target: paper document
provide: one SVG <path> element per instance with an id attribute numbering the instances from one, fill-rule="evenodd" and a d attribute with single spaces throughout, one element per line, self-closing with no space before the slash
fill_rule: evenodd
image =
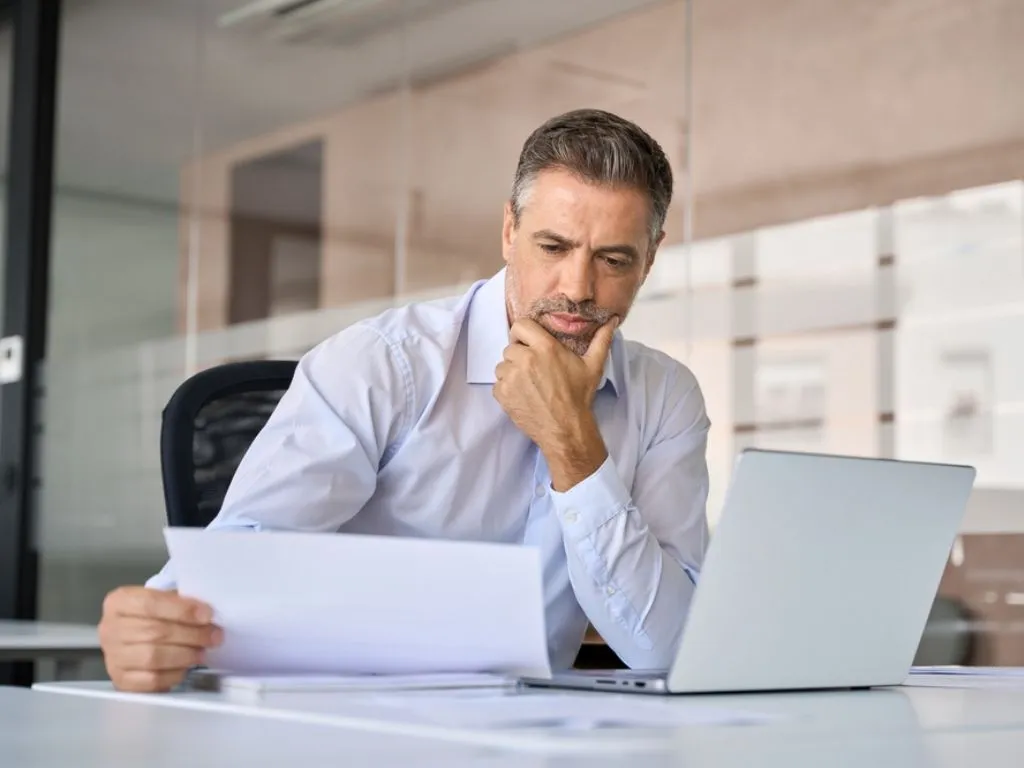
<path id="1" fill-rule="evenodd" d="M 981 667 L 959 666 L 930 666 L 928 667 L 913 667 L 903 685 L 909 687 L 974 688 L 1019 689 L 1024 688 L 1024 667 Z"/>
<path id="2" fill-rule="evenodd" d="M 963 666 L 945 665 L 947 666 L 923 666 L 911 667 L 910 675 L 952 675 L 974 677 L 1015 677 L 1024 678 L 1024 667 Z"/>
<path id="3" fill-rule="evenodd" d="M 342 693 L 392 691 L 497 688 L 509 688 L 516 685 L 516 677 L 485 673 L 437 673 L 412 675 L 333 675 L 267 676 L 220 675 L 216 689 L 231 701 L 254 703 L 263 700 L 266 695 L 281 693 Z"/>
<path id="4" fill-rule="evenodd" d="M 669 727 L 689 725 L 755 724 L 779 720 L 777 716 L 723 707 L 708 706 L 670 697 L 648 698 L 632 695 L 531 692 L 464 691 L 444 693 L 433 692 L 398 695 L 381 695 L 374 698 L 373 704 L 390 706 L 405 713 L 413 720 L 452 727 L 474 728 L 558 728 L 575 729 Z"/>
<path id="5" fill-rule="evenodd" d="M 341 534 L 229 531 L 171 528 L 164 530 L 180 593 L 212 605 L 215 622 L 224 629 L 224 643 L 207 654 L 206 666 L 228 673 L 248 675 L 486 673 L 549 676 L 540 559 L 535 548 L 510 545 Z"/>

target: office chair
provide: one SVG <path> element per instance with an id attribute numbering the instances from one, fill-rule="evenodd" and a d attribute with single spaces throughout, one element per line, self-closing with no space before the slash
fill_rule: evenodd
<path id="1" fill-rule="evenodd" d="M 248 447 L 267 421 L 291 382 L 297 362 L 255 360 L 218 365 L 193 375 L 178 387 L 163 411 L 161 433 L 161 467 L 168 525 L 175 527 L 206 527 L 218 513 L 231 480 Z"/>

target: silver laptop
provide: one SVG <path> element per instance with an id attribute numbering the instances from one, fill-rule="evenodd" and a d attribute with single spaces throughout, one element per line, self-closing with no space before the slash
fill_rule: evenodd
<path id="1" fill-rule="evenodd" d="M 558 672 L 550 680 L 524 679 L 526 685 L 653 693 L 685 693 L 850 688 L 897 685 L 906 680 L 949 554 L 965 512 L 975 475 L 973 467 L 747 449 L 739 455 L 721 518 L 710 543 L 674 663 L 668 671 L 578 671 Z"/>

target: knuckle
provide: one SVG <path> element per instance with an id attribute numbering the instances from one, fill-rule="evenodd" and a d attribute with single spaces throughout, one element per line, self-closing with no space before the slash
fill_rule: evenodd
<path id="1" fill-rule="evenodd" d="M 104 616 L 109 616 L 117 613 L 127 594 L 124 587 L 119 587 L 108 592 L 103 601 L 102 608 L 102 612 Z"/>
<path id="2" fill-rule="evenodd" d="M 108 663 L 106 666 L 107 672 L 116 690 L 127 691 L 132 690 L 130 676 L 125 673 L 121 670 Z"/>
<path id="3" fill-rule="evenodd" d="M 155 644 L 169 639 L 169 626 L 166 622 L 152 621 L 148 621 L 140 627 L 140 640 L 144 642 Z"/>
<path id="4" fill-rule="evenodd" d="M 140 670 L 135 676 L 139 689 L 143 691 L 154 691 L 158 689 L 159 685 L 159 675 L 156 671 L 150 670 Z"/>
<path id="5" fill-rule="evenodd" d="M 153 644 L 141 646 L 139 663 L 145 670 L 150 671 L 156 669 L 160 661 L 161 655 L 159 646 Z"/>

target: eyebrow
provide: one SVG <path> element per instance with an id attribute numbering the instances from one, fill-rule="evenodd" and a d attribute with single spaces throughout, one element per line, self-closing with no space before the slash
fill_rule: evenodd
<path id="1" fill-rule="evenodd" d="M 552 241 L 564 247 L 572 249 L 579 248 L 582 244 L 569 238 L 547 229 L 532 233 L 534 241 L 547 240 Z M 619 254 L 635 261 L 639 258 L 638 250 L 630 244 L 613 244 L 599 247 L 595 249 L 595 254 Z"/>

